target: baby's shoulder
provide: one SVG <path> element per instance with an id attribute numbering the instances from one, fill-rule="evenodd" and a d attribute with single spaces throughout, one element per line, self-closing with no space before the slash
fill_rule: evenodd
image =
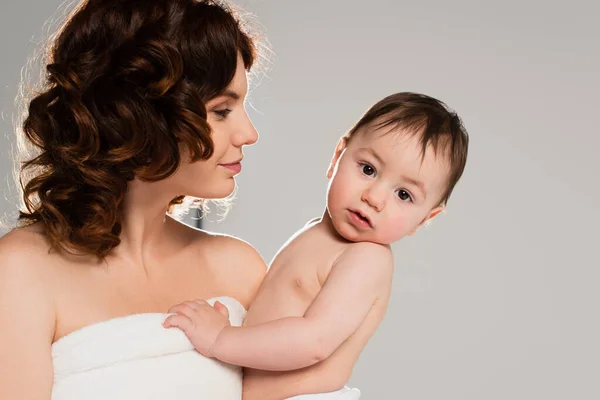
<path id="1" fill-rule="evenodd" d="M 347 244 L 340 253 L 335 262 L 336 265 L 340 265 L 351 264 L 360 267 L 368 268 L 372 270 L 377 269 L 390 272 L 393 268 L 393 255 L 390 246 L 378 244 L 370 242 L 358 242 Z"/>

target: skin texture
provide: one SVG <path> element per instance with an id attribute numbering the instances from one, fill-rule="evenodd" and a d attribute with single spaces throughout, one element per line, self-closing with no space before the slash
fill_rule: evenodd
<path id="1" fill-rule="evenodd" d="M 152 183 L 135 180 L 129 185 L 123 209 L 122 243 L 100 263 L 95 256 L 75 256 L 51 250 L 41 223 L 15 230 L 0 238 L 0 361 L 0 399 L 48 400 L 51 396 L 53 374 L 51 346 L 58 339 L 91 324 L 135 313 L 167 312 L 171 305 L 189 298 L 206 299 L 217 296 L 232 296 L 248 307 L 265 275 L 266 265 L 258 253 L 247 243 L 228 236 L 212 234 L 188 227 L 165 215 L 171 199 L 181 194 L 202 198 L 222 198 L 228 196 L 235 186 L 234 171 L 223 166 L 243 158 L 242 147 L 257 142 L 257 134 L 248 117 L 244 105 L 247 88 L 246 72 L 240 59 L 235 76 L 228 89 L 237 95 L 237 100 L 229 96 L 220 96 L 206 103 L 215 149 L 214 154 L 209 160 L 190 163 L 187 157 L 175 174 L 164 180 Z"/>
<path id="2" fill-rule="evenodd" d="M 415 231 L 444 208 L 438 204 L 447 182 L 447 161 L 428 148 L 422 158 L 419 137 L 401 132 L 374 132 L 367 129 L 354 137 L 349 143 L 343 138 L 335 150 L 328 173 L 330 179 L 326 210 L 322 218 L 312 221 L 289 240 L 277 254 L 242 327 L 229 327 L 226 308 L 218 303 L 214 308 L 200 300 L 176 305 L 169 311 L 176 313 L 165 321 L 165 327 L 178 327 L 184 331 L 200 353 L 226 362 L 247 367 L 244 383 L 244 400 L 280 399 L 301 394 L 333 391 L 342 387 L 349 379 L 358 357 L 384 316 L 389 299 L 393 270 L 393 261 L 390 244 Z"/>

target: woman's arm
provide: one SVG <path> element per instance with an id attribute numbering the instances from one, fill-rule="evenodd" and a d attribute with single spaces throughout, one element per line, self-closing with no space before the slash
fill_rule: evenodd
<path id="1" fill-rule="evenodd" d="M 54 304 L 49 295 L 49 291 L 40 271 L 46 266 L 36 261 L 28 250 L 18 234 L 10 233 L 0 240 L 0 400 L 49 400 L 51 396 L 53 373 L 51 349 L 55 325 L 55 313 Z"/>

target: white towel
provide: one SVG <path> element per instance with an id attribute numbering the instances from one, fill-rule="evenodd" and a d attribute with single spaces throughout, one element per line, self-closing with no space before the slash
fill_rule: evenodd
<path id="1" fill-rule="evenodd" d="M 85 327 L 63 337 L 52 345 L 52 355 L 54 370 L 54 381 L 51 400 L 162 400 L 166 399 L 189 400 L 211 399 L 230 400 L 240 400 L 242 391 L 242 375 L 241 368 L 207 358 L 198 353 L 182 331 L 175 328 L 166 329 L 161 325 L 169 314 L 147 313 L 115 318 Z M 228 297 L 219 297 L 208 300 L 212 305 L 217 299 L 228 307 L 231 325 L 240 326 L 246 314 L 244 307 L 235 299 Z"/>

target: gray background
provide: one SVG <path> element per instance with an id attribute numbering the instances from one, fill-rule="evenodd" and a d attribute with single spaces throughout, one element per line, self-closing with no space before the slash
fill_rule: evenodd
<path id="1" fill-rule="evenodd" d="M 461 114 L 472 137 L 467 170 L 451 199 L 448 211 L 421 232 L 394 245 L 396 264 L 393 295 L 386 319 L 362 355 L 350 384 L 361 388 L 364 399 L 600 399 L 599 297 L 597 288 L 600 276 L 597 252 L 599 213 L 597 208 L 599 163 L 597 159 L 600 70 L 598 8 L 593 2 L 571 1 L 558 4 L 528 1 L 458 2 L 326 1 L 239 0 L 240 4 L 257 17 L 273 48 L 270 71 L 250 96 L 251 116 L 261 135 L 259 144 L 247 150 L 236 202 L 228 217 L 221 223 L 216 211 L 209 215 L 206 228 L 236 235 L 252 243 L 268 262 L 283 242 L 309 219 L 323 213 L 327 166 L 337 140 L 373 102 L 395 91 L 420 91 L 441 99 Z M 34 47 L 31 37 L 40 38 L 42 25 L 61 1 L 3 0 L 0 21 L 1 64 L 0 69 L 0 110 L 5 117 L 0 129 L 12 139 L 10 120 L 21 67 Z M 9 190 L 9 141 L 3 134 L 1 167 L 4 195 L 0 202 L 1 213 L 14 211 L 14 190 Z"/>

